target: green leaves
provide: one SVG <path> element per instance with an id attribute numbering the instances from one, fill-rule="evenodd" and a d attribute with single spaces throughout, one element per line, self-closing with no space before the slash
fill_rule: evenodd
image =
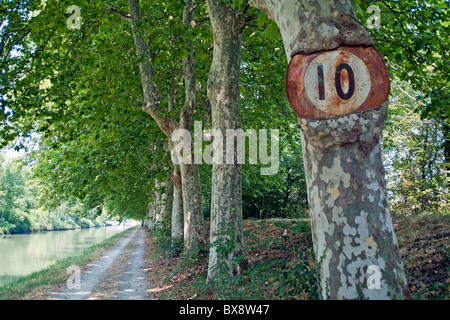
<path id="1" fill-rule="evenodd" d="M 272 36 L 276 36 L 278 33 L 278 28 L 277 24 L 273 21 L 271 21 L 268 26 L 265 30 L 264 33 L 264 35 L 268 37 Z"/>
<path id="2" fill-rule="evenodd" d="M 267 14 L 261 11 L 258 15 L 258 16 L 255 21 L 260 28 L 264 26 L 265 25 L 269 24 L 271 20 L 269 18 Z"/>
<path id="3" fill-rule="evenodd" d="M 143 102 L 138 62 L 129 23 L 106 9 L 106 1 L 91 2 L 84 0 L 68 1 L 23 1 L 13 0 L 2 4 L 0 32 L 0 119 L 1 145 L 11 141 L 20 134 L 26 135 L 36 131 L 43 133 L 37 175 L 44 181 L 50 181 L 46 191 L 49 198 L 81 197 L 95 204 L 104 201 L 117 211 L 142 213 L 151 189 L 150 180 L 167 174 L 166 170 L 152 170 L 155 163 L 170 167 L 169 157 L 163 143 L 165 139 L 151 118 L 140 110 Z M 247 0 L 227 1 L 235 9 L 245 13 L 249 24 L 245 29 L 240 91 L 243 129 L 280 129 L 281 166 L 278 175 L 261 177 L 260 166 L 244 165 L 244 195 L 246 216 L 273 215 L 281 205 L 286 208 L 282 214 L 303 211 L 305 192 L 303 183 L 300 141 L 295 115 L 285 99 L 284 78 L 287 62 L 276 24 L 264 13 L 247 7 Z M 410 0 L 389 2 L 355 0 L 355 7 L 360 21 L 366 25 L 370 15 L 367 9 L 370 5 L 379 5 L 381 14 L 381 29 L 369 29 L 387 63 L 391 76 L 409 82 L 416 101 L 415 110 L 425 119 L 437 119 L 440 123 L 449 117 L 449 71 L 448 56 L 450 25 L 448 1 L 439 0 L 420 2 Z M 154 80 L 161 94 L 161 105 L 167 106 L 166 116 L 177 118 L 184 103 L 184 80 L 182 74 L 182 59 L 189 54 L 188 40 L 194 45 L 196 66 L 199 83 L 195 119 L 204 120 L 208 105 L 206 90 L 212 52 L 213 40 L 205 4 L 200 1 L 194 13 L 195 29 L 182 23 L 183 1 L 157 1 L 142 2 L 143 21 L 138 24 L 150 49 L 154 73 Z M 67 9 L 71 4 L 81 8 L 81 29 L 67 29 Z M 204 165 L 204 194 L 208 194 L 210 168 Z M 127 11 L 126 1 L 114 1 L 115 6 Z M 149 153 L 149 144 L 156 149 Z"/>
<path id="4" fill-rule="evenodd" d="M 381 18 L 380 30 L 373 28 L 368 30 L 376 41 L 377 48 L 386 60 L 390 74 L 411 84 L 413 90 L 419 93 L 420 98 L 424 103 L 417 111 L 424 118 L 442 119 L 450 116 L 450 110 L 448 106 L 450 102 L 450 93 L 449 89 L 450 69 L 448 52 L 450 45 L 449 34 L 450 6 L 448 1 L 437 0 L 422 2 L 410 0 L 406 1 L 387 2 L 373 1 L 354 1 L 358 17 L 365 26 L 368 18 L 367 8 L 371 5 L 375 5 L 380 8 Z"/>
<path id="5" fill-rule="evenodd" d="M 445 143 L 448 139 L 445 132 L 445 124 L 433 120 L 423 119 L 415 111 L 423 102 L 416 98 L 416 94 L 408 83 L 393 79 L 392 84 L 392 97 L 390 111 L 390 116 L 386 124 L 386 133 L 383 140 L 383 147 L 385 151 L 385 165 L 387 173 L 388 188 L 392 193 L 391 201 L 394 212 L 408 214 L 428 212 L 432 211 L 445 212 L 449 199 L 446 191 L 449 181 L 448 177 L 444 174 L 446 167 Z"/>

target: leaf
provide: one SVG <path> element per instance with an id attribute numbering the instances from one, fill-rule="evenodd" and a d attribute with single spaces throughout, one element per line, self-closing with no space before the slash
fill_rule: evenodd
<path id="1" fill-rule="evenodd" d="M 277 35 L 278 35 L 278 28 L 277 24 L 273 21 L 272 20 L 266 29 L 265 28 L 264 35 L 268 37 L 273 37 Z"/>

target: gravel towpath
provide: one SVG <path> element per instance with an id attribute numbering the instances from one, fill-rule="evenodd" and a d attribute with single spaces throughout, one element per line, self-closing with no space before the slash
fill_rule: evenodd
<path id="1" fill-rule="evenodd" d="M 58 290 L 48 293 L 47 299 L 56 300 L 145 300 L 150 299 L 148 292 L 150 288 L 145 276 L 145 255 L 144 249 L 145 233 L 142 227 L 139 226 L 119 241 L 98 259 L 86 265 L 81 271 L 78 283 L 74 274 L 68 274 L 68 280 L 66 284 Z"/>

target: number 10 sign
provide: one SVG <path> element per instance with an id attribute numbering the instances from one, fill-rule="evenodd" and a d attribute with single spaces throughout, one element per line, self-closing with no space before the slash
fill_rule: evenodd
<path id="1" fill-rule="evenodd" d="M 309 55 L 298 54 L 292 57 L 286 76 L 286 87 L 287 97 L 293 109 L 300 118 L 328 118 L 349 113 L 355 111 L 361 111 L 381 105 L 388 99 L 390 88 L 389 76 L 382 58 L 373 47 L 341 47 L 336 50 L 321 52 Z"/>

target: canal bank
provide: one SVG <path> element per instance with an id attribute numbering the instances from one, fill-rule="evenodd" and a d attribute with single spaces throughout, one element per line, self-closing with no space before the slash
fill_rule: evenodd
<path id="1" fill-rule="evenodd" d="M 80 249 L 76 254 L 54 261 L 47 267 L 43 269 L 26 276 L 21 277 L 1 287 L 0 288 L 0 300 L 31 299 L 39 298 L 45 290 L 68 280 L 67 268 L 74 265 L 79 266 L 84 266 L 95 259 L 99 258 L 107 250 L 114 245 L 136 227 L 130 227 L 120 232 L 116 233 L 108 238 L 84 249 Z"/>

